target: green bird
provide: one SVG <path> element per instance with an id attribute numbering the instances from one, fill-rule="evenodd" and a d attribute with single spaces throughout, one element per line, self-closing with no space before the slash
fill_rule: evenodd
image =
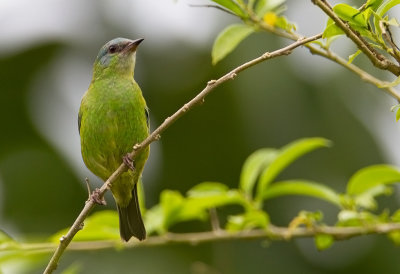
<path id="1" fill-rule="evenodd" d="M 96 175 L 105 181 L 124 161 L 131 168 L 112 183 L 110 188 L 117 205 L 119 216 L 120 233 L 122 240 L 127 241 L 133 236 L 140 240 L 146 239 L 146 232 L 141 215 L 137 191 L 137 184 L 149 154 L 148 146 L 138 154 L 133 164 L 127 155 L 132 149 L 134 145 L 144 140 L 149 134 L 149 118 L 148 109 L 140 88 L 133 78 L 136 54 L 136 49 L 143 39 L 131 40 L 123 38 L 116 38 L 105 44 L 100 50 L 93 66 L 93 76 L 90 86 L 83 96 L 78 117 L 78 121 L 81 143 L 81 152 L 85 165 Z"/>

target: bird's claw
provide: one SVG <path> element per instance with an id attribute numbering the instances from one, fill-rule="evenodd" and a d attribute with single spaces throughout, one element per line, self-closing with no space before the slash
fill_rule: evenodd
<path id="1" fill-rule="evenodd" d="M 123 156 L 123 162 L 127 167 L 133 171 L 135 170 L 134 162 L 130 155 L 129 154 L 125 154 L 127 155 Z"/>
<path id="2" fill-rule="evenodd" d="M 106 202 L 103 197 L 100 197 L 100 189 L 97 188 L 91 193 L 90 198 L 92 200 L 97 204 L 102 205 L 106 205 Z"/>

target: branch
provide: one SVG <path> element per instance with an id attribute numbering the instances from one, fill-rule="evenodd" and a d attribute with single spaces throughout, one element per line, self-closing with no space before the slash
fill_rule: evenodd
<path id="1" fill-rule="evenodd" d="M 322 49 L 318 48 L 310 42 L 308 44 L 303 45 L 308 48 L 312 54 L 315 54 L 328 59 L 348 69 L 359 76 L 363 81 L 370 83 L 383 90 L 389 95 L 395 99 L 400 103 L 400 96 L 397 92 L 393 87 L 390 82 L 382 81 L 365 71 L 351 63 L 334 53 L 328 49 Z M 295 40 L 301 39 L 300 35 L 293 33 L 288 33 L 277 31 L 272 32 L 277 35 L 288 39 Z M 262 29 L 266 31 L 271 32 L 271 27 L 263 22 L 252 18 L 253 22 L 259 25 Z M 318 35 L 322 38 L 322 33 Z"/>
<path id="2" fill-rule="evenodd" d="M 346 60 L 335 54 L 329 50 L 324 51 L 313 46 L 309 44 L 305 45 L 310 51 L 313 54 L 319 55 L 326 58 L 331 60 L 355 73 L 364 81 L 374 85 L 383 90 L 389 95 L 394 98 L 400 103 L 400 96 L 394 88 L 390 86 L 391 82 L 382 81 L 353 64 L 347 62 Z"/>
<path id="3" fill-rule="evenodd" d="M 375 66 L 381 69 L 391 71 L 394 75 L 399 76 L 400 74 L 400 67 L 396 65 L 374 49 L 369 44 L 364 38 L 360 36 L 360 34 L 350 27 L 348 23 L 339 18 L 334 12 L 328 3 L 324 0 L 310 0 L 320 8 L 334 21 L 336 25 L 342 29 L 345 33 L 357 46 L 370 60 L 373 64 Z"/>
<path id="4" fill-rule="evenodd" d="M 285 55 L 289 55 L 293 49 L 310 42 L 321 38 L 321 35 L 316 35 L 308 38 L 302 38 L 287 46 L 273 52 L 267 52 L 259 57 L 254 59 L 239 66 L 223 76 L 216 80 L 212 80 L 208 82 L 206 87 L 195 97 L 183 106 L 171 116 L 165 119 L 163 123 L 155 130 L 143 141 L 133 147 L 133 151 L 129 155 L 131 159 L 135 159 L 138 153 L 155 141 L 160 139 L 163 132 L 177 120 L 194 107 L 203 103 L 206 96 L 213 90 L 220 85 L 235 78 L 237 74 L 249 68 L 266 60 Z M 60 238 L 60 242 L 44 272 L 44 274 L 52 273 L 56 268 L 63 253 L 72 240 L 76 233 L 83 228 L 83 223 L 86 218 L 92 209 L 95 207 L 96 203 L 91 197 L 86 203 L 83 209 L 65 236 Z M 127 170 L 126 164 L 121 164 L 118 168 L 97 191 L 99 198 L 102 198 L 112 184 L 121 174 Z"/>
<path id="5" fill-rule="evenodd" d="M 386 234 L 400 230 L 400 223 L 384 223 L 360 227 L 347 227 L 325 226 L 317 226 L 309 228 L 303 227 L 298 227 L 294 229 L 285 227 L 280 227 L 269 225 L 267 229 L 258 229 L 239 232 L 235 233 L 224 230 L 190 233 L 170 233 L 160 236 L 154 236 L 150 237 L 145 241 L 132 241 L 123 244 L 126 247 L 134 247 L 157 246 L 168 244 L 189 244 L 193 245 L 214 241 L 240 240 L 263 239 L 286 241 L 293 238 L 310 238 L 322 234 L 331 236 L 337 241 L 370 234 Z M 69 251 L 97 250 L 114 248 L 121 245 L 121 242 L 116 240 L 104 240 L 100 241 L 91 241 L 73 242 L 69 247 Z M 52 243 L 32 243 L 30 244 L 22 244 L 17 248 L 29 252 L 38 252 L 42 253 L 49 252 L 56 246 Z M 5 248 L 6 252 L 9 249 Z"/>

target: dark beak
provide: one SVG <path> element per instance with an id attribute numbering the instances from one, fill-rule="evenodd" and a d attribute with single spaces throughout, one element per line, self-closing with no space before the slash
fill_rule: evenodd
<path id="1" fill-rule="evenodd" d="M 145 39 L 141 38 L 136 40 L 135 40 L 128 43 L 126 47 L 125 47 L 123 51 L 127 53 L 129 52 L 131 53 L 135 52 L 140 43 Z"/>

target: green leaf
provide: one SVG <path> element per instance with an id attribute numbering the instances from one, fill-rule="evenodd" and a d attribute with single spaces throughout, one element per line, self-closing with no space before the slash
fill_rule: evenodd
<path id="1" fill-rule="evenodd" d="M 261 202 L 263 194 L 268 186 L 276 177 L 280 172 L 295 160 L 307 153 L 318 148 L 331 146 L 331 142 L 327 139 L 321 138 L 315 137 L 317 138 L 308 138 L 300 139 L 291 143 L 287 145 L 282 148 L 274 161 L 265 169 L 261 175 L 257 188 L 257 200 Z"/>
<path id="2" fill-rule="evenodd" d="M 362 52 L 361 50 L 357 50 L 354 54 L 350 55 L 348 59 L 349 59 L 348 62 L 348 64 L 351 64 L 358 55 Z"/>
<path id="3" fill-rule="evenodd" d="M 230 0 L 211 0 L 214 2 L 224 7 L 232 12 L 238 16 L 242 18 L 246 17 L 245 13 L 244 12 L 240 6 L 238 5 L 236 1 Z"/>
<path id="4" fill-rule="evenodd" d="M 249 197 L 252 197 L 253 189 L 257 179 L 263 169 L 275 159 L 278 153 L 278 149 L 263 148 L 265 149 L 260 149 L 252 153 L 245 161 L 242 168 L 240 176 L 239 188 Z"/>
<path id="5" fill-rule="evenodd" d="M 317 234 L 314 239 L 315 241 L 316 246 L 319 251 L 321 251 L 327 249 L 332 246 L 333 242 L 334 244 L 334 239 L 332 235 L 322 234 Z"/>
<path id="6" fill-rule="evenodd" d="M 234 189 L 230 189 L 225 185 L 215 182 L 204 182 L 197 185 L 187 192 L 188 197 L 185 204 L 185 210 L 189 210 L 192 208 L 203 211 L 207 210 L 211 208 L 219 207 L 230 204 L 243 204 L 243 199 L 238 190 Z"/>
<path id="7" fill-rule="evenodd" d="M 334 21 L 330 18 L 329 18 L 327 22 L 326 27 L 323 33 L 323 38 L 328 38 L 333 37 L 338 35 L 342 35 L 344 34 L 343 30 L 336 25 Z"/>
<path id="8" fill-rule="evenodd" d="M 400 223 L 400 209 L 396 210 L 398 211 L 395 211 L 391 217 L 391 221 Z"/>
<path id="9" fill-rule="evenodd" d="M 381 4 L 377 10 L 376 8 L 376 14 L 382 17 L 392 8 L 397 5 L 400 4 L 400 0 L 388 0 L 390 1 L 385 1 L 382 5 Z"/>
<path id="10" fill-rule="evenodd" d="M 339 212 L 338 217 L 338 226 L 365 226 L 368 224 L 374 224 L 381 223 L 380 217 L 366 211 L 360 212 L 352 210 L 343 210 Z"/>
<path id="11" fill-rule="evenodd" d="M 382 44 L 383 42 L 382 35 L 382 31 L 380 28 L 379 23 L 387 12 L 392 8 L 397 5 L 400 4 L 400 0 L 388 0 L 390 1 L 386 1 L 381 5 L 379 7 L 374 14 L 373 22 L 374 24 L 375 31 L 378 35 L 380 37 Z"/>
<path id="12" fill-rule="evenodd" d="M 393 241 L 394 244 L 399 245 L 400 245 L 400 231 L 391 231 L 393 232 L 389 232 L 387 236 L 388 236 L 389 239 Z"/>
<path id="13" fill-rule="evenodd" d="M 148 209 L 146 213 L 143 217 L 144 217 L 144 221 L 147 233 L 147 234 L 152 235 L 150 234 L 156 233 L 160 235 L 164 234 L 167 232 L 165 226 L 164 228 L 165 219 L 163 210 L 160 204 L 158 204 L 149 209 Z"/>
<path id="14" fill-rule="evenodd" d="M 375 199 L 375 197 L 382 195 L 388 195 L 392 194 L 392 188 L 388 187 L 385 185 L 378 185 L 376 186 L 371 188 L 358 195 L 354 198 L 355 204 L 358 208 L 363 208 L 371 210 L 373 210 L 377 208 L 377 203 Z"/>
<path id="15" fill-rule="evenodd" d="M 239 43 L 243 40 L 249 35 L 254 32 L 254 28 L 250 26 L 242 24 L 234 24 L 226 28 L 219 34 L 214 43 L 212 51 L 212 63 L 215 65 L 225 57 L 237 47 Z"/>
<path id="16" fill-rule="evenodd" d="M 193 197 L 201 197 L 224 193 L 222 194 L 224 194 L 229 190 L 228 186 L 218 182 L 203 182 L 191 188 L 188 192 L 188 196 Z"/>
<path id="17" fill-rule="evenodd" d="M 275 24 L 275 26 L 282 29 L 287 31 L 296 30 L 296 28 L 295 24 L 289 22 L 285 16 L 279 16 L 276 21 Z"/>
<path id="18" fill-rule="evenodd" d="M 398 110 L 397 108 L 396 115 L 396 122 L 399 121 L 400 117 L 400 107 Z"/>
<path id="19" fill-rule="evenodd" d="M 256 228 L 265 228 L 268 226 L 269 222 L 269 217 L 266 212 L 259 210 L 255 210 L 253 211 L 249 211 L 243 214 L 239 215 L 230 216 L 228 217 L 228 221 L 226 226 L 226 230 L 231 231 L 239 231 L 248 230 Z"/>
<path id="20" fill-rule="evenodd" d="M 298 195 L 309 196 L 321 199 L 329 202 L 340 207 L 340 195 L 330 188 L 324 185 L 318 183 L 302 180 L 291 180 L 289 181 L 283 181 L 272 184 L 267 188 L 263 194 L 263 199 L 269 199 L 281 196 L 288 195 Z"/>
<path id="21" fill-rule="evenodd" d="M 166 232 L 169 227 L 179 222 L 191 220 L 204 220 L 207 216 L 203 208 L 193 207 L 188 207 L 185 198 L 177 191 L 168 190 L 164 190 L 161 194 L 160 203 L 162 209 L 163 217 L 163 227 Z"/>
<path id="22" fill-rule="evenodd" d="M 333 8 L 333 10 L 338 17 L 345 21 L 348 21 L 350 24 L 367 28 L 368 26 L 367 22 L 368 18 L 365 18 L 364 14 L 358 10 L 346 4 L 341 3 L 336 5 Z"/>
<path id="23" fill-rule="evenodd" d="M 395 182 L 400 182 L 400 173 L 398 169 L 392 166 L 386 165 L 374 165 L 362 169 L 356 172 L 350 179 L 347 185 L 347 194 L 352 195 L 357 195 L 362 193 L 370 189 L 379 185 L 397 183 Z"/>
<path id="24" fill-rule="evenodd" d="M 357 31 L 363 36 L 368 38 L 372 41 L 376 41 L 375 37 L 372 34 L 368 26 L 368 20 L 371 9 L 368 9 L 362 12 L 361 12 L 354 8 L 346 4 L 337 4 L 333 9 L 340 19 L 349 22 L 350 26 Z M 335 31 L 329 30 L 333 33 Z"/>
<path id="25" fill-rule="evenodd" d="M 84 228 L 76 234 L 73 241 L 84 241 L 105 240 L 120 239 L 118 215 L 116 211 L 108 210 L 104 210 L 102 211 L 96 212 L 90 216 L 85 220 Z M 58 242 L 61 237 L 67 233 L 68 229 L 67 228 L 51 236 L 50 240 L 53 242 Z"/>

